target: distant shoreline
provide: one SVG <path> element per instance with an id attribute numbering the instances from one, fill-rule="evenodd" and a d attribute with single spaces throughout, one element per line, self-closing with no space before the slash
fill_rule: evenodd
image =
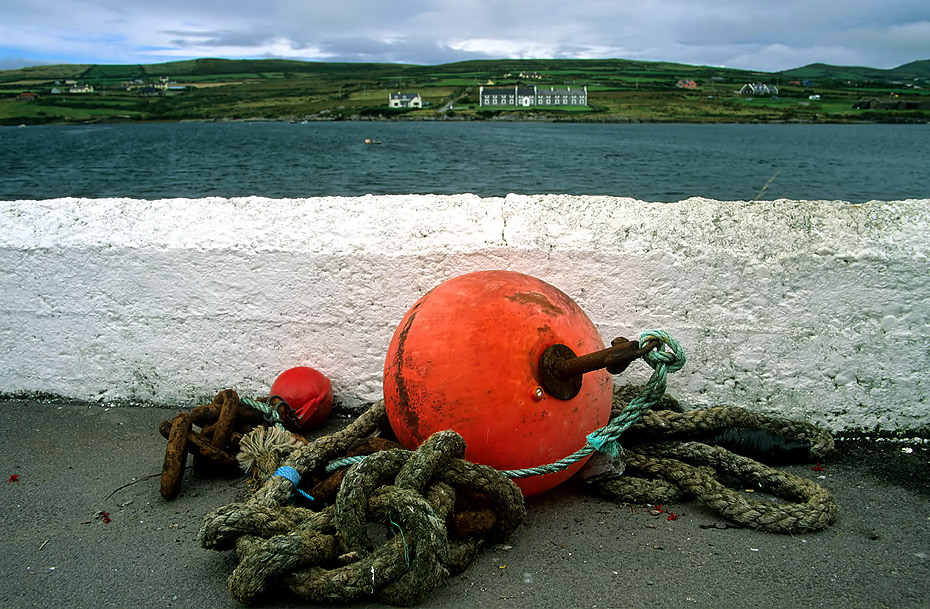
<path id="1" fill-rule="evenodd" d="M 214 120 L 303 122 L 341 120 L 368 121 L 486 121 L 517 122 L 737 124 L 930 123 L 930 60 L 922 60 L 891 70 L 843 67 L 815 64 L 774 74 L 718 67 L 616 59 L 600 60 L 479 60 L 431 66 L 256 60 L 205 59 L 148 65 L 58 65 L 0 71 L 0 125 L 81 124 L 108 122 L 178 122 L 188 120 Z M 501 101 L 481 94 L 486 87 L 552 91 L 584 87 L 585 99 L 561 99 L 520 96 Z M 403 91 L 403 100 L 390 98 Z"/>
<path id="2" fill-rule="evenodd" d="M 497 116 L 489 118 L 459 115 L 451 117 L 379 117 L 365 116 L 332 118 L 328 117 L 309 117 L 300 119 L 256 117 L 236 118 L 192 118 L 141 120 L 118 118 L 104 118 L 88 121 L 65 121 L 25 122 L 17 124 L 0 124 L 0 127 L 63 126 L 114 124 L 170 124 L 193 123 L 285 123 L 289 124 L 347 122 L 389 122 L 394 123 L 409 122 L 413 123 L 476 122 L 605 124 L 807 124 L 930 124 L 930 119 L 921 118 L 888 116 L 869 120 L 829 118 L 816 120 L 810 119 L 788 119 L 780 120 L 748 119 L 740 120 L 726 119 L 714 120 L 612 117 L 580 117 L 574 118 L 535 116 Z"/>

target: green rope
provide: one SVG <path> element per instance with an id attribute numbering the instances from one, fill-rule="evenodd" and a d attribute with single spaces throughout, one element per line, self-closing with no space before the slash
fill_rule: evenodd
<path id="1" fill-rule="evenodd" d="M 627 405 L 622 412 L 611 420 L 606 426 L 595 431 L 588 435 L 586 445 L 571 455 L 551 464 L 518 470 L 508 470 L 501 472 L 512 479 L 523 478 L 562 471 L 597 451 L 616 457 L 621 448 L 618 442 L 619 436 L 661 399 L 665 392 L 667 384 L 667 373 L 680 370 L 686 362 L 685 354 L 678 343 L 664 331 L 650 330 L 641 335 L 639 343 L 640 348 L 653 339 L 660 341 L 660 350 L 649 351 L 643 358 L 654 371 L 642 392 Z M 663 350 L 666 345 L 671 348 L 671 352 Z"/>
<path id="2" fill-rule="evenodd" d="M 678 342 L 665 332 L 658 330 L 650 330 L 642 333 L 639 343 L 641 349 L 650 341 L 655 340 L 660 342 L 660 347 L 645 354 L 643 358 L 654 371 L 642 392 L 629 403 L 620 414 L 616 416 L 605 426 L 587 435 L 585 446 L 574 453 L 553 463 L 525 469 L 501 471 L 504 475 L 512 479 L 517 479 L 558 472 L 562 471 L 597 451 L 613 456 L 617 455 L 621 449 L 618 440 L 621 434 L 642 417 L 643 413 L 653 407 L 664 395 L 667 385 L 667 373 L 679 371 L 685 364 L 686 357 Z M 330 463 L 325 470 L 329 473 L 362 461 L 365 456 L 344 458 Z M 672 351 L 666 351 L 665 346 L 669 347 Z"/>
<path id="3" fill-rule="evenodd" d="M 239 397 L 239 403 L 262 413 L 268 422 L 281 429 L 285 429 L 282 419 L 276 409 L 268 402 L 262 402 L 246 397 Z"/>

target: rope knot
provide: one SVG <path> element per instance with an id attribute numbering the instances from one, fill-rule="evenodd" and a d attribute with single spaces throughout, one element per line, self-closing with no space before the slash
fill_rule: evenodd
<path id="1" fill-rule="evenodd" d="M 561 471 L 596 451 L 615 458 L 622 450 L 618 442 L 620 435 L 641 418 L 644 412 L 648 410 L 660 400 L 665 393 L 667 373 L 679 370 L 685 363 L 685 355 L 679 344 L 664 331 L 652 330 L 643 333 L 639 341 L 640 348 L 645 348 L 646 344 L 653 340 L 659 341 L 663 347 L 667 345 L 671 348 L 671 352 L 651 350 L 643 357 L 655 371 L 641 393 L 628 404 L 620 414 L 610 420 L 609 424 L 586 435 L 586 444 L 573 454 L 550 464 L 516 470 L 507 470 L 502 473 L 511 478 L 523 478 Z"/>
<path id="2" fill-rule="evenodd" d="M 662 350 L 654 350 L 647 353 L 643 358 L 654 370 L 660 365 L 664 365 L 666 372 L 676 372 L 682 368 L 686 362 L 686 357 L 684 352 L 681 347 L 675 339 L 665 332 L 660 330 L 650 330 L 643 333 L 640 338 L 640 347 L 645 346 L 649 341 L 654 340 L 660 341 Z M 672 351 L 664 351 L 665 346 L 669 347 Z"/>

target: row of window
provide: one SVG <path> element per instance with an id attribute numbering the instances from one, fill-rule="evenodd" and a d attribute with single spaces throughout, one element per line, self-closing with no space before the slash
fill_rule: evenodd
<path id="1" fill-rule="evenodd" d="M 553 96 L 539 95 L 536 105 L 581 104 L 585 103 L 584 98 L 580 96 Z M 515 105 L 515 96 L 504 96 L 490 95 L 484 97 L 484 103 L 490 105 Z"/>
<path id="2" fill-rule="evenodd" d="M 544 96 L 539 101 L 540 104 L 560 103 L 565 104 L 569 103 L 574 104 L 583 103 L 584 101 L 582 97 L 574 96 Z"/>

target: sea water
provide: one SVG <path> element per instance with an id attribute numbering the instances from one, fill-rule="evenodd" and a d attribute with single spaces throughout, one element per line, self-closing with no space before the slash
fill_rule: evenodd
<path id="1" fill-rule="evenodd" d="M 548 193 L 621 196 L 664 203 L 694 197 L 728 200 L 778 199 L 841 200 L 852 202 L 930 197 L 930 125 L 691 124 L 595 124 L 523 122 L 215 122 L 9 127 L 0 128 L 0 200 L 70 197 L 121 197 L 144 198 L 267 196 L 272 198 L 377 194 L 474 193 L 484 197 Z"/>

